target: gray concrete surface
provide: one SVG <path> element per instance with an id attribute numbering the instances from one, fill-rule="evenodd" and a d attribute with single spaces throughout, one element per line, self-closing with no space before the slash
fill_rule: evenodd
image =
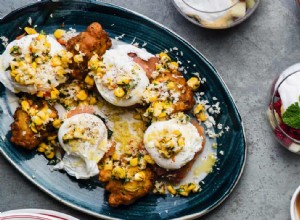
<path id="1" fill-rule="evenodd" d="M 278 220 L 290 219 L 289 212 L 289 205 L 292 194 L 300 183 L 300 157 L 289 152 L 278 145 L 273 138 L 266 117 L 266 111 L 268 100 L 269 88 L 274 78 L 287 67 L 300 61 L 300 11 L 293 0 L 262 0 L 258 9 L 251 18 L 239 26 L 232 29 L 221 31 L 214 31 L 202 29 L 188 22 L 178 13 L 169 0 L 121 0 L 107 0 L 106 2 L 117 4 L 139 12 L 161 23 L 174 31 L 187 40 L 207 57 L 219 71 L 231 92 L 239 109 L 244 122 L 248 147 L 248 155 L 244 173 L 239 183 L 231 195 L 223 204 L 203 218 L 207 220 L 218 219 L 230 220 L 235 219 L 248 219 L 263 220 L 267 219 Z M 39 208 L 50 209 L 70 214 L 81 219 L 93 219 L 93 218 L 61 204 L 44 193 L 22 176 L 4 157 L 0 155 L 0 211 L 24 208 Z M 34 1 L 30 0 L 1 0 L 0 16 L 13 9 Z"/>

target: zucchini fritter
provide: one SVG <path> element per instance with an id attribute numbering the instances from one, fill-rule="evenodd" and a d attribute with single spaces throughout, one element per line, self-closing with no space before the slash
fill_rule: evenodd
<path id="1" fill-rule="evenodd" d="M 14 115 L 14 121 L 11 125 L 11 129 L 12 133 L 11 142 L 14 144 L 29 150 L 36 148 L 48 135 L 50 133 L 55 130 L 53 123 L 54 120 L 58 119 L 58 115 L 57 110 L 46 101 L 42 100 L 42 101 L 32 98 L 24 97 L 20 99 L 21 107 L 18 107 Z"/>

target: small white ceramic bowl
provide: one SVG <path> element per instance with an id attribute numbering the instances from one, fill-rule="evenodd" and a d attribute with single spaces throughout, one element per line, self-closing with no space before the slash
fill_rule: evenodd
<path id="1" fill-rule="evenodd" d="M 298 217 L 300 213 L 298 215 L 296 208 L 296 202 L 297 196 L 300 196 L 300 185 L 295 191 L 292 197 L 290 205 L 290 210 L 291 220 L 300 220 L 300 218 Z"/>

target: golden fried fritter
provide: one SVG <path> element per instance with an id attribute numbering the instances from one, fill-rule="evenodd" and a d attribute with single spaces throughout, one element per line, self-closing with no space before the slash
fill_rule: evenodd
<path id="1" fill-rule="evenodd" d="M 31 120 L 29 115 L 25 111 L 24 112 L 20 106 L 16 111 L 14 115 L 14 121 L 11 126 L 12 136 L 10 140 L 13 144 L 20 146 L 29 150 L 31 150 L 35 148 L 41 142 L 42 138 L 39 134 L 33 132 L 31 128 L 30 127 Z"/>
<path id="2" fill-rule="evenodd" d="M 104 54 L 106 50 L 110 48 L 112 44 L 107 32 L 105 32 L 100 24 L 95 22 L 90 24 L 85 31 L 72 38 L 67 42 L 66 49 L 71 52 L 75 55 L 80 54 L 84 54 L 82 62 L 76 63 L 78 62 L 73 62 L 72 67 L 74 70 L 72 76 L 78 79 L 82 79 L 86 76 L 87 72 L 87 63 L 95 53 L 100 57 Z"/>
<path id="3" fill-rule="evenodd" d="M 21 107 L 18 107 L 14 114 L 14 121 L 11 125 L 12 136 L 10 140 L 14 144 L 29 150 L 31 150 L 38 146 L 48 135 L 51 131 L 55 130 L 52 124 L 52 121 L 58 118 L 58 114 L 56 109 L 45 101 L 40 101 L 33 99 L 23 98 L 19 101 L 21 102 Z M 43 116 L 43 119 L 39 118 L 38 119 L 38 115 Z M 38 121 L 36 121 L 40 119 L 42 120 L 39 124 Z M 33 123 L 33 117 L 36 120 Z M 43 120 L 47 120 L 44 124 Z M 24 102 L 26 102 L 26 108 Z M 42 111 L 44 113 L 38 113 Z"/>
<path id="4" fill-rule="evenodd" d="M 130 166 L 126 168 L 128 180 L 122 179 L 117 179 L 113 177 L 111 169 L 100 169 L 99 176 L 99 181 L 106 183 L 105 189 L 110 192 L 109 199 L 109 206 L 115 207 L 121 205 L 128 205 L 134 203 L 138 199 L 146 195 L 153 189 L 154 185 L 155 175 L 153 171 L 150 168 L 142 169 L 137 166 Z M 104 164 L 108 160 L 106 159 L 111 159 L 115 151 L 115 147 L 111 147 L 109 151 L 105 155 L 102 159 L 100 163 Z M 144 172 L 144 177 L 139 180 L 133 178 L 136 174 L 141 172 Z"/>
<path id="5" fill-rule="evenodd" d="M 154 183 L 154 175 L 153 171 L 148 168 L 145 170 L 145 174 L 146 178 L 142 181 L 139 181 L 133 180 L 129 182 L 125 182 L 120 180 L 110 180 L 106 186 L 107 187 L 104 188 L 110 192 L 109 199 L 109 204 L 113 207 L 115 207 L 122 204 L 124 205 L 128 205 L 133 203 L 138 199 L 146 195 L 153 189 Z"/>
<path id="6" fill-rule="evenodd" d="M 195 161 L 201 153 L 203 150 L 205 145 L 205 141 L 204 128 L 200 125 L 194 120 L 191 121 L 191 122 L 197 129 L 199 134 L 203 137 L 202 148 L 199 152 L 196 153 L 193 159 L 184 166 L 177 170 L 167 170 L 158 166 L 157 164 L 153 165 L 153 169 L 154 171 L 159 177 L 168 179 L 171 182 L 176 184 L 180 182 L 187 174 L 191 169 Z"/>
<path id="7" fill-rule="evenodd" d="M 192 89 L 188 86 L 186 80 L 182 75 L 180 72 L 171 73 L 169 72 L 164 72 L 157 77 L 156 76 L 155 81 L 160 82 L 174 82 L 177 87 L 175 90 L 180 92 L 179 100 L 174 105 L 174 109 L 173 113 L 184 111 L 186 111 L 192 109 L 195 103 L 195 101 L 193 97 L 193 93 Z"/>

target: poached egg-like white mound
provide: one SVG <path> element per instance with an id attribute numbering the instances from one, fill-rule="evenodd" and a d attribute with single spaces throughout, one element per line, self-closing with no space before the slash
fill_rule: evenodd
<path id="1" fill-rule="evenodd" d="M 193 124 L 189 122 L 185 123 L 181 123 L 178 119 L 173 119 L 166 121 L 161 121 L 152 123 L 147 129 L 144 136 L 144 144 L 146 149 L 154 160 L 156 164 L 165 169 L 170 170 L 179 169 L 193 159 L 196 153 L 199 152 L 202 148 L 203 137 L 199 133 L 197 129 Z M 157 147 L 157 143 L 161 141 L 163 137 L 167 133 L 171 134 L 179 131 L 181 133 L 180 135 L 184 140 L 184 144 L 181 150 L 171 158 L 167 158 L 162 155 Z"/>
<path id="2" fill-rule="evenodd" d="M 58 169 L 64 169 L 69 175 L 74 176 L 78 179 L 87 179 L 93 176 L 98 174 L 98 163 L 109 149 L 109 146 L 107 138 L 107 129 L 105 125 L 100 118 L 94 115 L 85 113 L 81 113 L 73 116 L 65 120 L 61 126 L 58 133 L 58 139 L 61 146 L 65 152 L 63 159 L 53 168 Z"/>
<path id="3" fill-rule="evenodd" d="M 60 83 L 56 78 L 56 74 L 53 67 L 50 65 L 50 61 L 45 63 L 40 66 L 40 71 L 37 72 L 34 77 L 34 83 L 29 85 L 23 85 L 15 81 L 11 76 L 10 71 L 11 73 L 10 66 L 11 62 L 16 58 L 10 54 L 13 47 L 18 46 L 21 51 L 21 55 L 24 55 L 30 52 L 29 49 L 30 44 L 39 34 L 34 34 L 25 36 L 18 40 L 15 40 L 8 44 L 4 53 L 0 57 L 0 82 L 11 91 L 15 93 L 22 92 L 33 94 L 39 91 L 47 91 L 51 90 L 51 87 L 57 87 Z M 53 37 L 47 35 L 46 40 L 51 44 L 50 49 L 49 55 L 52 56 L 56 54 L 60 51 L 64 49 Z"/>
<path id="4" fill-rule="evenodd" d="M 149 84 L 149 80 L 143 68 L 135 62 L 132 57 L 128 56 L 129 53 L 133 53 L 140 58 L 146 61 L 154 56 L 143 49 L 138 48 L 132 45 L 118 45 L 112 49 L 106 51 L 106 52 L 103 56 L 103 63 L 106 68 L 106 72 L 102 78 L 96 77 L 95 78 L 97 88 L 103 98 L 110 103 L 117 106 L 125 107 L 134 105 L 141 102 L 143 94 L 146 88 Z M 107 87 L 107 83 L 111 80 L 113 84 L 117 84 L 118 77 L 130 78 L 133 88 L 129 90 L 129 94 L 127 94 L 123 97 L 120 98 L 115 96 L 114 90 Z"/>

